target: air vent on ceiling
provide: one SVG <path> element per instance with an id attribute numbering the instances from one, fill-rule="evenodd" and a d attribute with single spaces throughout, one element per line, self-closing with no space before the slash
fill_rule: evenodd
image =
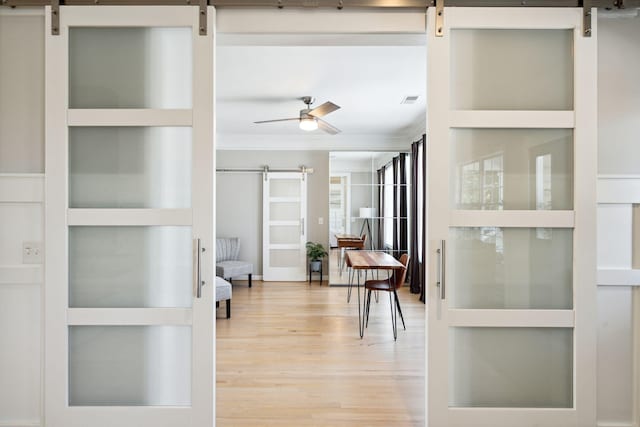
<path id="1" fill-rule="evenodd" d="M 408 95 L 410 96 L 406 96 L 402 99 L 401 104 L 413 104 L 418 100 L 419 96 L 420 95 Z"/>

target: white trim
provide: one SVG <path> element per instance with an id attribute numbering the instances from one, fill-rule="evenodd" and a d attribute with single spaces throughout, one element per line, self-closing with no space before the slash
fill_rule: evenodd
<path id="1" fill-rule="evenodd" d="M 462 327 L 559 327 L 574 328 L 574 314 L 573 310 L 491 310 L 449 309 L 449 326 Z"/>
<path id="2" fill-rule="evenodd" d="M 640 176 L 636 175 L 600 175 L 598 178 L 597 187 L 598 203 L 605 204 L 627 204 L 640 203 Z"/>
<path id="3" fill-rule="evenodd" d="M 192 209 L 68 209 L 67 220 L 69 226 L 160 226 L 164 225 L 187 226 L 192 225 Z"/>
<path id="4" fill-rule="evenodd" d="M 159 406 L 155 407 L 141 406 L 137 407 L 105 407 L 79 406 L 77 407 L 67 407 L 65 411 L 66 418 L 64 427 L 88 427 L 87 419 L 92 419 L 90 427 L 136 426 L 136 427 L 165 425 L 174 426 L 184 426 L 185 420 L 189 419 L 189 415 L 193 410 L 189 407 L 172 407 L 168 406 L 164 407 Z M 48 419 L 45 427 L 51 426 Z M 192 404 L 196 396 L 192 396 Z"/>
<path id="5" fill-rule="evenodd" d="M 218 150 L 261 150 L 278 151 L 316 151 L 320 150 L 327 151 L 405 151 L 409 150 L 411 141 L 415 140 L 413 133 L 405 136 L 370 134 L 355 134 L 347 135 L 343 134 L 331 135 L 320 133 L 305 133 L 301 134 L 279 135 L 227 134 L 218 135 L 219 143 Z"/>
<path id="6" fill-rule="evenodd" d="M 39 285 L 43 283 L 44 275 L 44 269 L 42 264 L 33 264 L 31 265 L 0 265 L 0 285 Z"/>
<path id="7" fill-rule="evenodd" d="M 575 124 L 575 116 L 573 111 L 468 111 L 458 110 L 449 112 L 449 125 L 453 128 L 542 128 L 546 129 L 555 128 L 573 128 Z"/>
<path id="8" fill-rule="evenodd" d="M 559 8 L 522 8 L 504 7 L 500 8 L 494 7 L 471 7 L 467 8 L 455 7 L 448 7 L 445 12 L 445 30 L 444 37 L 450 36 L 446 30 L 451 29 L 570 29 L 581 27 L 582 23 L 574 14 L 575 8 L 567 8 L 563 10 Z"/>
<path id="9" fill-rule="evenodd" d="M 302 198 L 298 197 L 269 197 L 269 201 L 273 203 L 293 203 L 300 202 Z"/>
<path id="10" fill-rule="evenodd" d="M 163 110 L 155 109 L 70 109 L 68 112 L 68 125 L 71 126 L 183 126 L 192 126 L 193 122 L 193 113 L 191 109 L 167 109 Z"/>
<path id="11" fill-rule="evenodd" d="M 574 341 L 574 404 L 577 414 L 576 424 L 581 426 L 594 425 L 597 419 L 597 318 L 597 215 L 598 131 L 598 28 L 597 9 L 591 8 L 592 30 L 592 37 L 584 37 L 582 29 L 583 12 L 581 8 L 567 9 L 568 14 L 573 14 L 576 24 L 573 35 L 574 45 L 573 51 L 574 61 L 574 105 L 576 121 L 574 132 L 574 193 L 575 227 L 573 235 L 573 246 L 574 262 L 573 279 L 575 320 Z"/>
<path id="12" fill-rule="evenodd" d="M 640 286 L 640 269 L 598 269 L 597 280 L 598 286 Z"/>
<path id="13" fill-rule="evenodd" d="M 0 203 L 42 203 L 44 200 L 44 174 L 2 174 L 0 177 Z"/>
<path id="14" fill-rule="evenodd" d="M 17 420 L 15 421 L 0 421 L 0 427 L 39 427 L 42 425 L 40 421 L 36 420 Z M 0 15 L 2 14 L 0 8 Z"/>
<path id="15" fill-rule="evenodd" d="M 634 403 L 632 409 L 633 422 L 635 427 L 640 427 L 640 288 L 637 287 L 632 290 L 632 310 L 633 308 L 632 317 L 633 345 L 633 368 L 632 366 L 633 383 L 632 398 Z"/>
<path id="16" fill-rule="evenodd" d="M 449 216 L 449 226 L 454 227 L 531 227 L 554 228 L 572 228 L 575 224 L 573 211 L 475 211 L 452 210 Z"/>
<path id="17" fill-rule="evenodd" d="M 197 34 L 199 28 L 193 21 L 193 17 L 195 6 L 190 7 L 167 5 L 163 6 L 156 6 L 163 9 L 161 13 L 150 14 L 149 6 L 100 6 L 100 12 L 96 14 L 89 6 L 60 6 L 60 30 L 61 36 L 70 27 L 78 26 L 83 27 L 192 27 Z"/>
<path id="18" fill-rule="evenodd" d="M 302 223 L 301 222 L 300 220 L 272 220 L 268 222 L 270 226 L 298 226 Z"/>
<path id="19" fill-rule="evenodd" d="M 608 422 L 604 421 L 606 422 L 599 422 L 597 423 L 597 427 L 637 427 L 636 423 L 616 422 Z"/>
<path id="20" fill-rule="evenodd" d="M 45 7 L 22 7 L 16 8 L 0 7 L 0 16 L 45 16 Z M 3 422 L 0 422 L 0 426 L 4 426 Z M 13 424 L 10 425 L 13 426 Z"/>
<path id="21" fill-rule="evenodd" d="M 216 25 L 219 33 L 244 33 L 248 34 L 263 33 L 277 33 L 286 34 L 293 33 L 336 34 L 368 33 L 375 34 L 383 33 L 399 34 L 424 33 L 426 24 L 424 11 L 411 10 L 343 10 L 338 13 L 334 11 L 321 9 L 287 8 L 280 10 L 269 8 L 258 8 L 249 10 L 238 8 L 223 8 L 218 13 Z"/>
<path id="22" fill-rule="evenodd" d="M 578 426 L 575 424 L 576 412 L 574 408 L 452 408 L 448 409 L 448 423 L 441 425 L 446 427 L 462 425 L 467 426 L 473 425 L 492 426 L 498 425 L 515 426 L 540 426 L 551 425 L 555 427 L 570 427 Z M 477 423 L 469 424 L 468 419 L 491 420 L 499 420 L 494 423 L 490 422 Z M 581 427 L 587 427 L 587 425 L 578 425 Z"/>
<path id="23" fill-rule="evenodd" d="M 192 309 L 165 308 L 71 308 L 67 310 L 67 319 L 69 325 L 192 325 Z"/>

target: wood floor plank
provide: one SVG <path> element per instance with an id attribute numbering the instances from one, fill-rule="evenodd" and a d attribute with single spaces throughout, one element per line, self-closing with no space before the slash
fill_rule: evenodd
<path id="1" fill-rule="evenodd" d="M 424 342 L 425 306 L 405 288 L 400 290 L 400 299 L 407 327 L 406 332 L 399 326 L 398 339 L 394 342 L 391 328 L 389 298 L 381 293 L 379 303 L 372 305 L 369 323 L 363 339 L 359 338 L 357 300 L 346 303 L 346 288 L 304 283 L 255 281 L 252 288 L 234 282 L 231 319 L 224 319 L 224 303 L 219 310 L 217 322 L 217 427 L 287 426 L 314 427 L 384 427 L 424 426 Z"/>

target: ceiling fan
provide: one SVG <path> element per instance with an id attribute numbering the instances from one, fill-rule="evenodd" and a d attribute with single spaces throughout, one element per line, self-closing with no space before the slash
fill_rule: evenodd
<path id="1" fill-rule="evenodd" d="M 300 98 L 306 105 L 305 109 L 300 110 L 299 117 L 292 118 L 259 121 L 253 122 L 257 124 L 298 120 L 300 129 L 307 131 L 312 131 L 319 128 L 328 133 L 334 135 L 339 133 L 342 131 L 320 118 L 340 108 L 339 106 L 331 102 L 326 102 L 319 106 L 312 109 L 311 104 L 315 103 L 315 98 L 310 96 L 305 96 Z"/>

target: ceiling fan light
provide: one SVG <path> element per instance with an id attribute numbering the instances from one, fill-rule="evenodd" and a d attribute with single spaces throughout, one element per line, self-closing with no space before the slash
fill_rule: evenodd
<path id="1" fill-rule="evenodd" d="M 311 131 L 319 129 L 318 128 L 318 124 L 315 118 L 301 118 L 299 124 L 300 129 L 307 131 Z"/>

